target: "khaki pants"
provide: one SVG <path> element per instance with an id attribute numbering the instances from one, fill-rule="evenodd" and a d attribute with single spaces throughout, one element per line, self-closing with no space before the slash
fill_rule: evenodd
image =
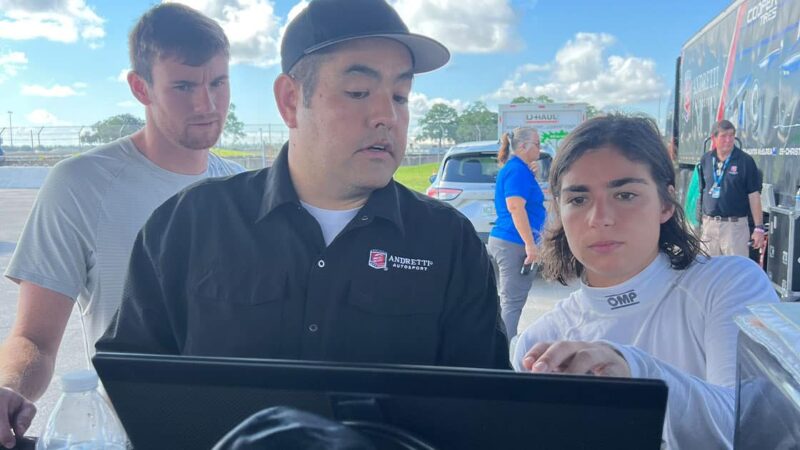
<path id="1" fill-rule="evenodd" d="M 707 216 L 703 216 L 702 223 L 702 240 L 705 248 L 710 256 L 731 255 L 749 256 L 749 246 L 750 235 L 747 217 L 739 218 L 737 222 L 723 221 L 718 221 Z"/>

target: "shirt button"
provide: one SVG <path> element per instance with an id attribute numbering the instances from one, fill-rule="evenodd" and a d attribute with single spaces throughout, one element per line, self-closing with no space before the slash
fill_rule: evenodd
<path id="1" fill-rule="evenodd" d="M 367 221 L 369 218 L 368 216 L 364 215 L 365 216 L 361 216 L 361 220 L 363 221 Z"/>
<path id="2" fill-rule="evenodd" d="M 316 324 L 312 324 L 308 326 L 308 330 L 313 333 L 317 331 L 318 331 L 318 325 Z"/>
<path id="3" fill-rule="evenodd" d="M 319 268 L 324 268 L 325 266 L 325 261 L 321 259 L 317 262 L 317 264 Z"/>

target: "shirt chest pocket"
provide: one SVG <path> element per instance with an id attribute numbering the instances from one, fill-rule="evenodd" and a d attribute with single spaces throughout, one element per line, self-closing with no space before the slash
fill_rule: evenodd
<path id="1" fill-rule="evenodd" d="M 197 348 L 196 354 L 222 354 L 230 356 L 251 357 L 255 356 L 266 357 L 279 353 L 286 306 L 288 301 L 287 282 L 286 274 L 281 272 L 267 272 L 256 276 L 250 270 L 243 273 L 232 273 L 226 269 L 206 275 L 190 288 L 188 311 L 188 337 L 187 348 Z"/>
<path id="2" fill-rule="evenodd" d="M 412 284 L 366 283 L 362 282 L 352 284 L 342 315 L 347 327 L 341 330 L 342 343 L 349 346 L 348 351 L 354 360 L 375 361 L 383 361 L 390 360 L 395 363 L 422 364 L 435 364 L 440 335 L 439 324 L 444 299 L 443 295 L 423 286 L 422 283 Z M 369 343 L 353 346 L 352 343 Z"/>
<path id="3" fill-rule="evenodd" d="M 211 271 L 190 287 L 189 296 L 200 300 L 218 302 L 235 306 L 254 306 L 281 301 L 286 295 L 287 288 L 286 284 L 287 278 L 283 272 L 268 272 L 261 274 L 254 274 L 246 269 L 243 273 L 233 273 L 222 270 L 219 271 Z"/>

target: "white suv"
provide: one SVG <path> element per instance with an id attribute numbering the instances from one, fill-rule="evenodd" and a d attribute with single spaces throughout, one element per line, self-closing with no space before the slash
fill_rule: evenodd
<path id="1" fill-rule="evenodd" d="M 495 181 L 499 169 L 496 159 L 500 143 L 496 141 L 466 142 L 452 147 L 446 154 L 426 193 L 429 196 L 449 203 L 455 207 L 471 221 L 481 239 L 486 242 L 496 219 L 496 214 L 494 205 Z"/>
<path id="2" fill-rule="evenodd" d="M 500 144 L 496 141 L 465 142 L 452 147 L 445 155 L 436 174 L 431 179 L 431 185 L 426 192 L 428 196 L 447 202 L 454 206 L 470 220 L 482 240 L 486 242 L 496 219 L 496 213 L 494 204 L 495 182 L 499 168 L 496 160 Z M 536 175 L 545 196 L 545 204 L 550 200 L 549 186 L 546 181 L 555 151 L 550 145 L 543 145 Z"/>

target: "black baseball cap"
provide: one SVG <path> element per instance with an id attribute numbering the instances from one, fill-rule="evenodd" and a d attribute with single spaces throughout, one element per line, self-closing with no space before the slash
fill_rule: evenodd
<path id="1" fill-rule="evenodd" d="M 292 20 L 287 27 L 282 40 L 281 49 L 282 69 L 285 74 L 303 57 L 319 50 L 344 41 L 373 37 L 382 37 L 395 40 L 405 45 L 413 56 L 413 73 L 421 73 L 431 71 L 441 67 L 449 61 L 450 54 L 446 47 L 437 41 L 427 37 L 410 33 L 407 27 L 394 9 L 383 0 L 311 0 L 307 7 Z"/>

